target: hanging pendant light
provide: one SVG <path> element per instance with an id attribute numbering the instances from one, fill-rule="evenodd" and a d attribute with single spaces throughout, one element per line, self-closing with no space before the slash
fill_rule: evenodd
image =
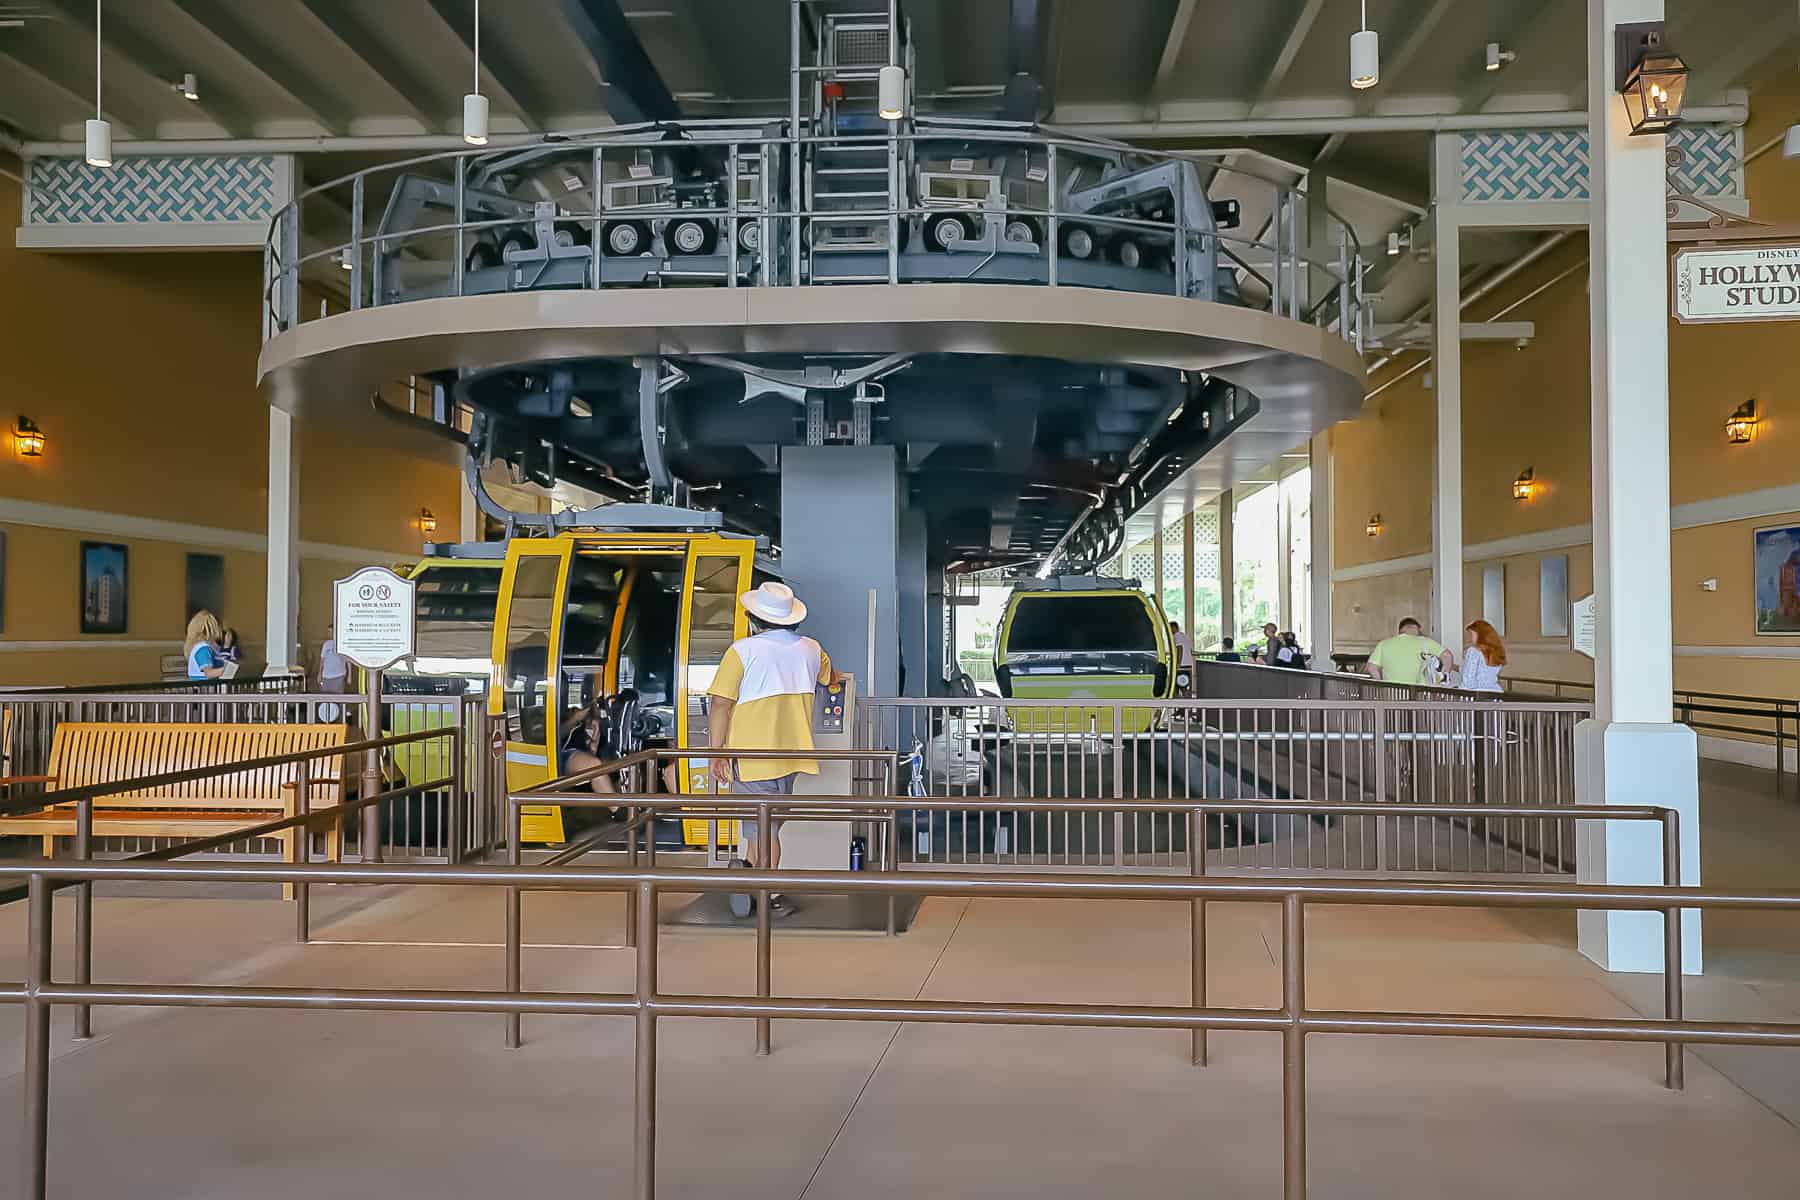
<path id="1" fill-rule="evenodd" d="M 1350 42 L 1350 65 L 1351 87 L 1361 90 L 1373 87 L 1379 82 L 1379 34 L 1367 27 L 1366 0 L 1363 0 L 1361 8 L 1361 29 L 1352 35 Z"/>
<path id="2" fill-rule="evenodd" d="M 878 75 L 878 109 L 880 118 L 886 120 L 901 120 L 905 114 L 906 73 L 903 67 L 896 65 L 887 65 L 880 68 Z"/>
<path id="3" fill-rule="evenodd" d="M 489 101 L 480 91 L 480 0 L 476 0 L 474 11 L 473 47 L 474 53 L 474 90 L 463 98 L 463 139 L 467 144 L 478 146 L 487 144 L 489 123 Z"/>
<path id="4" fill-rule="evenodd" d="M 90 167 L 109 168 L 113 165 L 111 126 L 102 116 L 101 60 L 101 18 L 102 0 L 95 0 L 96 17 L 95 24 L 96 54 L 96 117 L 86 121 L 84 130 L 85 160 Z"/>

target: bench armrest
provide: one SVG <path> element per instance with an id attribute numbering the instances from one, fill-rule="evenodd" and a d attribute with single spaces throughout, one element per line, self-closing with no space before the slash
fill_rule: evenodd
<path id="1" fill-rule="evenodd" d="M 56 783 L 59 777 L 52 775 L 20 775 L 18 776 L 0 776 L 0 787 L 24 783 Z"/>

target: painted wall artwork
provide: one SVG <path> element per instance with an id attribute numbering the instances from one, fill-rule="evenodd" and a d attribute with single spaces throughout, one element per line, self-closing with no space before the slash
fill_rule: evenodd
<path id="1" fill-rule="evenodd" d="M 1780 526 L 1754 530 L 1755 633 L 1760 636 L 1800 636 L 1800 526 Z"/>
<path id="2" fill-rule="evenodd" d="M 81 633 L 86 634 L 122 634 L 127 632 L 128 562 L 126 546 L 117 544 L 83 541 L 80 546 L 81 566 Z"/>

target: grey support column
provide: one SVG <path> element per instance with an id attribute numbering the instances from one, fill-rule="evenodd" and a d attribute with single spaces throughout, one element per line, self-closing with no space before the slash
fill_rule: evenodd
<path id="1" fill-rule="evenodd" d="M 900 653 L 905 675 L 900 693 L 914 697 L 929 696 L 933 683 L 940 673 L 939 658 L 932 657 L 928 627 L 927 524 L 924 512 L 910 509 L 900 514 L 896 583 L 899 620 Z"/>
<path id="2" fill-rule="evenodd" d="M 810 609 L 805 631 L 820 641 L 841 671 L 856 674 L 861 695 L 896 696 L 900 639 L 896 565 L 900 560 L 900 476 L 893 446 L 784 447 L 782 454 L 782 562 L 784 575 Z M 870 591 L 876 598 L 875 678 L 867 678 Z"/>
<path id="3" fill-rule="evenodd" d="M 269 467 L 265 658 L 270 674 L 304 667 L 298 648 L 299 632 L 298 602 L 299 590 L 299 484 L 300 462 L 299 432 L 295 418 L 283 409 L 269 407 Z"/>
<path id="4" fill-rule="evenodd" d="M 1235 588 L 1235 542 L 1234 533 L 1235 503 L 1232 491 L 1228 489 L 1220 495 L 1217 502 L 1219 510 L 1219 577 L 1221 600 L 1221 637 L 1236 637 Z"/>

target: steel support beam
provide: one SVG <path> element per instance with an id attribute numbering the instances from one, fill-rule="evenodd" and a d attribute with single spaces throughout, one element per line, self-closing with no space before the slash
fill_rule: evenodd
<path id="1" fill-rule="evenodd" d="M 324 129 L 334 134 L 348 131 L 352 113 L 342 93 L 281 45 L 265 37 L 258 28 L 243 18 L 241 6 L 217 0 L 169 0 L 168 5 L 212 42 L 226 50 L 245 67 L 294 100 Z"/>
<path id="2" fill-rule="evenodd" d="M 526 98 L 532 94 L 523 82 L 531 76 L 493 38 L 484 41 L 480 64 L 485 88 L 528 125 L 547 131 L 548 124 L 540 108 Z M 427 0 L 427 4 L 443 25 L 473 54 L 474 11 L 471 0 Z"/>
<path id="3" fill-rule="evenodd" d="M 1249 110 L 1254 114 L 1275 97 L 1290 72 L 1299 53 L 1324 7 L 1324 0 L 1306 0 L 1305 4 L 1264 74 L 1264 82 Z"/>
<path id="4" fill-rule="evenodd" d="M 429 132 L 446 124 L 447 112 L 438 107 L 441 86 L 429 84 L 410 70 L 367 26 L 361 17 L 366 8 L 357 0 L 299 0 L 300 11 L 314 28 L 364 64 L 400 102 L 404 109 Z"/>
<path id="5" fill-rule="evenodd" d="M 1152 85 L 1150 98 L 1154 102 L 1160 102 L 1166 95 L 1188 35 L 1197 0 L 1179 0 L 1170 22 Z"/>
<path id="6" fill-rule="evenodd" d="M 166 74 L 151 65 L 175 62 L 180 58 L 142 36 L 131 26 L 109 12 L 105 25 L 103 41 L 109 79 L 121 67 L 150 85 L 171 88 L 175 80 L 173 73 Z M 218 89 L 211 79 L 204 79 L 195 109 L 211 120 L 230 137 L 247 136 L 253 132 L 253 123 L 246 114 L 247 106 L 240 100 L 234 100 L 230 91 Z M 48 0 L 48 6 L 67 24 L 90 38 L 94 31 L 94 6 L 84 0 Z"/>
<path id="7" fill-rule="evenodd" d="M 1026 122 L 1035 121 L 1052 102 L 1041 82 L 1043 75 L 1043 0 L 1010 0 L 1008 30 L 1008 75 L 1003 104 L 1003 117 L 1008 120 Z"/>
<path id="8" fill-rule="evenodd" d="M 657 70 L 617 0 L 562 0 L 561 7 L 569 24 L 599 68 L 607 113 L 619 124 L 678 120 L 681 115 L 679 104 Z"/>

